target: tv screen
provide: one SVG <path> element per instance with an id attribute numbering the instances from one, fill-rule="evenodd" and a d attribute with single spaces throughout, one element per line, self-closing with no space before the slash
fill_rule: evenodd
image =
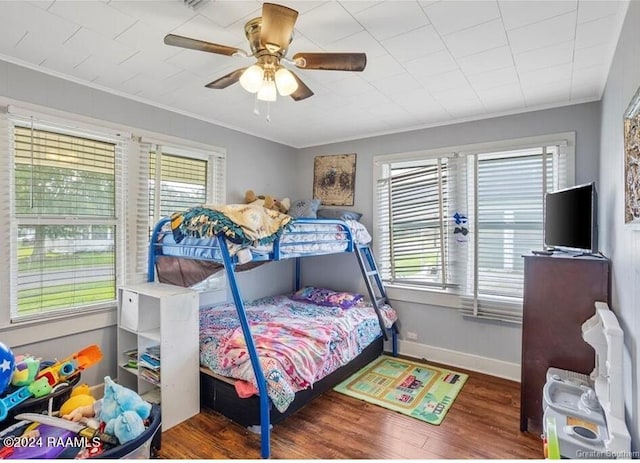
<path id="1" fill-rule="evenodd" d="M 593 253 L 598 253 L 597 236 L 596 194 L 594 182 L 577 186 L 554 192 L 546 193 L 545 198 L 545 211 L 544 234 L 545 245 L 549 247 L 563 247 L 587 250 Z"/>

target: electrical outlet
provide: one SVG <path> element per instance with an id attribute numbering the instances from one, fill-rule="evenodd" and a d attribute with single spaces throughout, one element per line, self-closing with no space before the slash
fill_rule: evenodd
<path id="1" fill-rule="evenodd" d="M 417 340 L 417 333 L 413 332 L 407 332 L 406 335 L 407 339 L 410 340 Z"/>

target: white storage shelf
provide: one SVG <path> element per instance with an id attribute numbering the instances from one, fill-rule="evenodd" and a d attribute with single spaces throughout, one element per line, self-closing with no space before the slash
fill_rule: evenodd
<path id="1" fill-rule="evenodd" d="M 200 412 L 199 371 L 199 344 L 198 293 L 190 289 L 157 283 L 144 283 L 118 288 L 118 380 L 120 384 L 136 391 L 150 402 L 160 403 L 162 412 L 162 430 L 166 430 Z M 127 366 L 130 359 L 127 353 L 136 349 L 140 357 L 147 349 L 154 346 L 160 346 L 160 375 L 157 383 L 143 376 L 140 364 L 136 367 Z"/>

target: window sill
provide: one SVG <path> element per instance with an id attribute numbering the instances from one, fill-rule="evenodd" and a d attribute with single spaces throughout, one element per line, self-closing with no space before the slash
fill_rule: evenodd
<path id="1" fill-rule="evenodd" d="M 112 307 L 107 309 L 97 310 L 82 314 L 70 314 L 56 318 L 51 318 L 44 320 L 37 320 L 17 322 L 4 326 L 0 328 L 0 336 L 4 344 L 13 348 L 15 347 L 37 343 L 52 339 L 103 328 L 117 324 L 116 308 Z"/>
<path id="2" fill-rule="evenodd" d="M 398 285 L 385 284 L 388 299 L 430 305 L 459 309 L 461 308 L 460 296 L 448 292 L 429 289 L 416 288 Z"/>

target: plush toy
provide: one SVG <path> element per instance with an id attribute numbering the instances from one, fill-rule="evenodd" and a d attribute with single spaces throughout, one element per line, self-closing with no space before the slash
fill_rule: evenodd
<path id="1" fill-rule="evenodd" d="M 11 384 L 18 387 L 27 386 L 33 382 L 39 370 L 40 364 L 40 360 L 32 356 L 24 355 L 16 357 L 15 367 L 11 381 Z"/>
<path id="2" fill-rule="evenodd" d="M 90 405 L 93 405 L 96 399 L 90 394 L 90 387 L 86 384 L 81 384 L 72 390 L 71 394 L 69 399 L 64 402 L 60 408 L 60 415 L 66 415 L 70 413 L 79 407 Z"/>
<path id="3" fill-rule="evenodd" d="M 121 385 L 115 383 L 108 375 L 105 379 L 105 385 L 104 396 L 102 400 L 102 406 L 98 418 L 101 421 L 105 423 L 105 433 L 113 435 L 123 444 L 134 439 L 145 431 L 144 420 L 149 417 L 152 405 L 145 401 L 135 392 Z"/>
<path id="4" fill-rule="evenodd" d="M 247 190 L 245 194 L 245 204 L 254 204 L 261 205 L 268 209 L 272 209 L 285 214 L 289 211 L 290 206 L 290 202 L 289 198 L 284 198 L 280 200 L 276 199 L 269 195 L 257 195 L 251 190 Z"/>

